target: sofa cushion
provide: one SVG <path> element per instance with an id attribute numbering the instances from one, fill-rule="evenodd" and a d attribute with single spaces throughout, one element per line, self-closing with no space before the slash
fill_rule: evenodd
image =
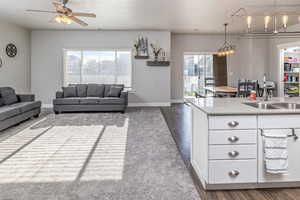
<path id="1" fill-rule="evenodd" d="M 125 104 L 125 100 L 122 98 L 110 97 L 106 97 L 104 98 L 100 98 L 100 100 L 99 104 L 102 105 L 121 105 Z"/>
<path id="2" fill-rule="evenodd" d="M 113 85 L 105 85 L 104 97 L 109 97 L 110 88 L 111 88 L 112 86 L 121 87 L 123 91 L 124 87 L 124 85 L 120 84 L 117 84 Z"/>
<path id="3" fill-rule="evenodd" d="M 4 88 L 0 88 L 0 90 L 1 96 L 5 105 L 10 105 L 18 102 L 18 99 L 15 93 L 15 90 L 9 87 L 2 87 Z"/>
<path id="4" fill-rule="evenodd" d="M 68 86 L 70 87 L 62 87 L 63 93 L 63 97 L 66 98 L 70 97 L 74 97 L 78 96 L 76 94 L 76 88 L 72 86 Z"/>
<path id="5" fill-rule="evenodd" d="M 23 113 L 24 112 L 30 111 L 34 109 L 40 108 L 41 107 L 41 103 L 40 101 L 37 101 L 33 102 L 22 102 L 14 104 L 12 105 L 15 107 L 19 109 L 21 109 L 19 110 Z"/>
<path id="6" fill-rule="evenodd" d="M 109 97 L 120 97 L 121 92 L 123 89 L 123 88 L 115 86 L 111 86 L 108 96 Z"/>
<path id="7" fill-rule="evenodd" d="M 80 104 L 87 105 L 95 105 L 99 104 L 100 100 L 100 98 L 98 97 L 88 97 L 84 98 L 81 98 L 80 100 Z"/>
<path id="8" fill-rule="evenodd" d="M 80 98 L 76 97 L 72 97 L 74 98 L 61 98 L 55 99 L 53 100 L 53 104 L 58 105 L 76 105 L 80 103 Z"/>
<path id="9" fill-rule="evenodd" d="M 104 90 L 105 88 L 103 84 L 88 84 L 87 89 L 87 97 L 103 97 L 104 95 Z"/>
<path id="10" fill-rule="evenodd" d="M 85 84 L 77 84 L 76 86 L 75 84 L 77 95 L 77 97 L 87 97 L 87 85 Z"/>
<path id="11" fill-rule="evenodd" d="M 12 105 L 0 107 L 0 121 L 2 121 L 6 119 L 10 118 L 17 115 L 21 113 L 20 109 L 19 108 L 14 106 L 14 104 Z"/>

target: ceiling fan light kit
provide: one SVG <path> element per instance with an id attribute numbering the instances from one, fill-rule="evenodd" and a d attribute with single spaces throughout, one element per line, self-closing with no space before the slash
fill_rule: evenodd
<path id="1" fill-rule="evenodd" d="M 73 12 L 72 9 L 69 8 L 65 5 L 70 1 L 68 0 L 63 0 L 60 2 L 54 2 L 52 3 L 56 10 L 56 11 L 37 10 L 33 10 L 31 9 L 25 11 L 29 12 L 48 13 L 54 14 L 58 14 L 58 15 L 54 17 L 54 21 L 61 24 L 70 24 L 73 22 L 74 22 L 82 26 L 87 26 L 88 24 L 82 20 L 77 17 L 83 17 L 96 18 L 96 15 L 93 13 L 89 13 Z"/>

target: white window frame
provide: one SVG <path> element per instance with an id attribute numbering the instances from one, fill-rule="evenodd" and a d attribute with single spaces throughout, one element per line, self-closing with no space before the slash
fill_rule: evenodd
<path id="1" fill-rule="evenodd" d="M 63 48 L 63 84 L 64 86 L 68 86 L 69 83 L 66 82 L 67 65 L 66 60 L 66 56 L 68 51 L 81 51 L 81 62 L 83 61 L 82 56 L 83 51 L 110 51 L 119 52 L 123 51 L 130 52 L 131 56 L 130 58 L 131 60 L 131 74 L 130 80 L 131 84 L 130 87 L 126 86 L 125 87 L 125 88 L 130 89 L 134 88 L 133 87 L 133 77 L 134 73 L 133 62 L 133 56 L 132 49 L 128 49 L 126 48 L 122 49 L 118 48 L 113 49 L 111 48 L 107 49 L 91 48 Z M 82 67 L 82 62 L 81 65 Z M 81 77 L 81 74 L 80 75 Z"/>

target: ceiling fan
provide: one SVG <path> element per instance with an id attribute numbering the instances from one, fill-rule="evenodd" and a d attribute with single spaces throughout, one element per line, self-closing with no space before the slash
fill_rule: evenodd
<path id="1" fill-rule="evenodd" d="M 73 12 L 72 9 L 69 8 L 65 5 L 70 1 L 68 0 L 63 0 L 60 2 L 54 2 L 52 3 L 56 10 L 56 11 L 37 10 L 29 9 L 25 11 L 30 12 L 48 13 L 59 14 L 53 20 L 59 23 L 70 24 L 73 22 L 80 24 L 82 26 L 87 26 L 88 24 L 76 17 L 87 17 L 96 18 L 96 15 L 92 13 L 85 13 L 77 12 Z"/>

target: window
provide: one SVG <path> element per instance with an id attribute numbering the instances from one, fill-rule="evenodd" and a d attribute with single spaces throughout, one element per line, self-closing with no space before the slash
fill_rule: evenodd
<path id="1" fill-rule="evenodd" d="M 187 97 L 195 96 L 195 92 L 205 95 L 204 94 L 205 77 L 213 77 L 213 55 L 189 54 L 185 54 L 184 57 L 184 97 L 189 98 Z"/>
<path id="2" fill-rule="evenodd" d="M 65 50 L 64 59 L 65 66 L 64 79 L 64 84 L 66 85 L 70 84 L 87 83 L 110 84 L 123 84 L 127 87 L 132 87 L 132 65 L 131 61 L 132 57 L 130 50 L 111 50 L 107 51 L 97 50 Z"/>

